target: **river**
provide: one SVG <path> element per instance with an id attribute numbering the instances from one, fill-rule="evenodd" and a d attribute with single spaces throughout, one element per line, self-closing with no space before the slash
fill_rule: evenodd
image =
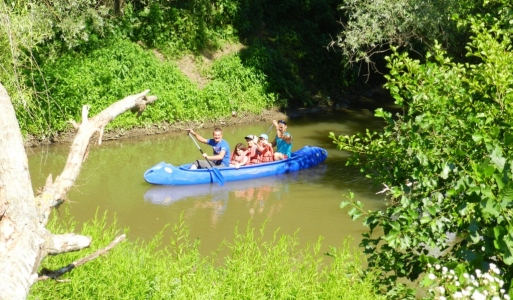
<path id="1" fill-rule="evenodd" d="M 294 138 L 293 150 L 309 145 L 321 146 L 328 151 L 328 159 L 322 164 L 313 168 L 281 176 L 227 183 L 223 188 L 215 184 L 170 187 L 152 186 L 143 180 L 143 172 L 161 160 L 178 165 L 201 158 L 201 154 L 185 132 L 164 134 L 129 140 L 104 141 L 101 146 L 91 145 L 90 152 L 75 186 L 68 194 L 69 201 L 59 208 L 61 216 L 64 209 L 68 209 L 78 223 L 92 220 L 95 214 L 107 212 L 111 218 L 115 215 L 119 228 L 129 228 L 128 236 L 130 240 L 148 241 L 164 228 L 166 224 L 176 225 L 181 216 L 190 229 L 190 237 L 200 239 L 200 251 L 206 255 L 217 248 L 223 240 L 231 241 L 237 226 L 241 232 L 250 221 L 252 227 L 259 228 L 265 223 L 269 237 L 277 230 L 283 234 L 296 234 L 301 244 L 314 243 L 322 236 L 322 251 L 328 251 L 330 246 L 341 246 L 345 238 L 351 237 L 356 248 L 364 231 L 362 220 L 352 221 L 345 210 L 339 208 L 349 190 L 355 193 L 356 199 L 365 204 L 364 209 L 380 209 L 384 207 L 383 196 L 375 193 L 382 187 L 375 186 L 359 172 L 357 168 L 344 166 L 351 153 L 338 150 L 328 136 L 330 131 L 338 135 L 364 132 L 366 128 L 378 131 L 383 125 L 383 120 L 375 118 L 367 111 L 333 111 L 288 119 L 288 130 Z M 28 149 L 30 170 L 34 188 L 42 187 L 48 174 L 55 176 L 62 171 L 70 146 L 63 144 Z M 260 123 L 240 126 L 223 127 L 223 138 L 229 142 L 232 148 L 248 134 L 258 135 L 267 131 L 271 123 Z M 208 138 L 212 137 L 212 128 L 195 130 L 202 136 Z M 163 232 L 165 242 L 171 229 L 167 227 Z M 201 144 L 204 151 L 208 151 L 206 145 Z"/>

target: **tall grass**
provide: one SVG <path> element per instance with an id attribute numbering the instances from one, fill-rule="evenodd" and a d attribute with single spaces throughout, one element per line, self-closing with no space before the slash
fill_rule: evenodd
<path id="1" fill-rule="evenodd" d="M 349 252 L 348 242 L 340 249 L 332 249 L 331 253 L 323 257 L 319 254 L 320 242 L 309 246 L 301 246 L 295 236 L 282 235 L 277 232 L 268 239 L 264 227 L 257 231 L 248 224 L 243 233 L 237 231 L 233 241 L 223 243 L 217 251 L 206 257 L 199 254 L 200 241 L 189 239 L 187 225 L 181 219 L 172 229 L 172 236 L 166 244 L 161 233 L 149 242 L 122 242 L 107 254 L 82 266 L 63 276 L 64 282 L 44 281 L 36 283 L 30 292 L 29 299 L 378 299 L 383 298 L 374 293 L 373 277 L 362 275 L 360 257 Z M 118 234 L 115 221 L 108 225 L 106 214 L 82 225 L 81 234 L 93 236 L 93 247 L 82 251 L 46 258 L 42 266 L 49 269 L 60 268 L 105 246 Z M 54 219 L 49 227 L 55 233 L 74 231 L 78 224 Z M 228 255 L 219 260 L 218 254 L 227 250 Z"/>

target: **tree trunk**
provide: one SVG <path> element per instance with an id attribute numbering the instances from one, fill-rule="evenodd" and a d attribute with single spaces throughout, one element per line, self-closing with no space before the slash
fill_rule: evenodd
<path id="1" fill-rule="evenodd" d="M 0 229 L 0 299 L 25 299 L 31 286 L 38 278 L 38 269 L 43 259 L 49 254 L 56 254 L 83 249 L 90 245 L 91 238 L 70 233 L 65 235 L 55 235 L 49 232 L 46 227 L 51 209 L 62 203 L 79 174 L 83 162 L 87 156 L 89 142 L 94 133 L 100 132 L 98 141 L 100 144 L 104 127 L 117 116 L 131 109 L 136 108 L 142 113 L 147 104 L 154 102 L 157 98 L 153 96 L 147 96 L 149 89 L 139 94 L 129 96 L 113 104 L 93 118 L 88 119 L 89 106 L 83 106 L 81 124 L 74 123 L 77 133 L 72 145 L 66 164 L 61 174 L 53 181 L 50 174 L 41 193 L 34 197 L 23 140 L 14 109 L 6 90 L 0 82 Z"/>

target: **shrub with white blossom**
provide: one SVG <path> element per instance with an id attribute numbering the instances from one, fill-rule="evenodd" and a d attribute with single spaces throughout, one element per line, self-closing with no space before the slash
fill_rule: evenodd
<path id="1" fill-rule="evenodd" d="M 422 285 L 429 288 L 428 293 L 435 299 L 441 300 L 450 299 L 462 299 L 483 300 L 487 299 L 498 300 L 509 300 L 510 297 L 504 288 L 504 282 L 500 275 L 500 271 L 495 264 L 491 263 L 488 266 L 488 270 L 484 272 L 480 269 L 476 269 L 474 274 L 469 274 L 460 266 L 456 267 L 456 271 L 437 264 L 433 265 L 429 264 L 427 274 L 423 280 Z"/>

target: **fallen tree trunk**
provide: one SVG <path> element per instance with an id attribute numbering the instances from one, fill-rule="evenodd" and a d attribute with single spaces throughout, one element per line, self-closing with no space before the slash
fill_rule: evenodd
<path id="1" fill-rule="evenodd" d="M 28 167 L 28 161 L 24 147 L 22 136 L 11 101 L 4 87 L 0 84 L 0 155 L 0 299 L 26 299 L 30 288 L 38 279 L 38 269 L 42 261 L 47 255 L 79 250 L 89 246 L 91 241 L 90 237 L 73 234 L 59 235 L 54 235 L 46 229 L 48 218 L 52 209 L 62 203 L 79 174 L 82 164 L 87 156 L 89 143 L 94 133 L 99 132 L 99 144 L 101 140 L 104 127 L 117 116 L 131 109 L 136 109 L 141 113 L 147 105 L 157 100 L 156 96 L 147 96 L 149 89 L 139 94 L 129 96 L 113 104 L 92 118 L 88 118 L 89 106 L 83 106 L 81 123 L 72 122 L 77 130 L 76 136 L 72 144 L 66 164 L 61 174 L 53 180 L 51 175 L 47 178 L 46 183 L 40 194 L 34 195 Z"/>

